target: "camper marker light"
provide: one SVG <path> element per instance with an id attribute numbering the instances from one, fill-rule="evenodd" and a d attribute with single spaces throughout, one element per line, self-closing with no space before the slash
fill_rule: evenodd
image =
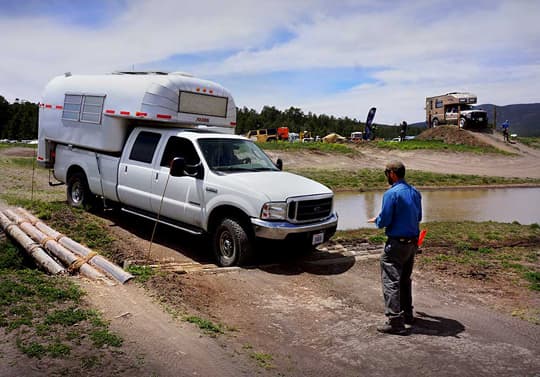
<path id="1" fill-rule="evenodd" d="M 262 207 L 261 214 L 261 218 L 265 220 L 285 220 L 286 216 L 286 212 L 287 204 L 286 202 L 266 202 Z"/>

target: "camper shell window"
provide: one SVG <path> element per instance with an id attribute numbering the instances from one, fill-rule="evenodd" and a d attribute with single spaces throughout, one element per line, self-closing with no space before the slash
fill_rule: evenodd
<path id="1" fill-rule="evenodd" d="M 105 96 L 80 95 L 66 94 L 65 96 L 62 119 L 90 123 L 100 124 L 103 110 Z"/>
<path id="2" fill-rule="evenodd" d="M 225 118 L 227 117 L 228 97 L 215 96 L 184 91 L 179 91 L 179 104 L 178 111 L 182 113 L 195 114 Z"/>

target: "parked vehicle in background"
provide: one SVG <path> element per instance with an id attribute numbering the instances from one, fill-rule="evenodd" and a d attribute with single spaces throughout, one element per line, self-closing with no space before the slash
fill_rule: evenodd
<path id="1" fill-rule="evenodd" d="M 319 183 L 301 176 L 281 171 L 282 164 L 279 159 L 276 165 L 252 140 L 233 134 L 236 123 L 236 108 L 232 95 L 219 84 L 179 73 L 143 72 L 122 72 L 114 74 L 87 76 L 67 74 L 53 79 L 46 87 L 40 107 L 38 137 L 38 164 L 53 169 L 54 178 L 67 185 L 67 199 L 70 205 L 77 207 L 91 206 L 99 197 L 104 206 L 117 206 L 125 212 L 148 219 L 197 235 L 206 235 L 211 239 L 217 262 L 221 267 L 249 263 L 256 239 L 270 239 L 293 243 L 299 248 L 310 249 L 327 240 L 334 234 L 337 226 L 337 216 L 333 208 L 333 192 Z"/>
<path id="2" fill-rule="evenodd" d="M 362 136 L 364 134 L 360 131 L 356 132 L 352 132 L 350 136 L 350 141 L 357 143 L 362 141 Z"/>
<path id="3" fill-rule="evenodd" d="M 471 106 L 477 103 L 477 96 L 471 93 L 461 92 L 452 92 L 447 94 L 431 97 L 427 97 L 425 102 L 426 118 L 426 124 L 430 127 L 434 127 L 445 124 L 455 124 L 462 128 L 487 128 L 487 112 L 481 109 Z"/>
<path id="4" fill-rule="evenodd" d="M 277 128 L 265 129 L 250 130 L 246 136 L 248 138 L 255 141 L 260 142 L 266 142 L 282 140 L 283 141 L 288 141 L 289 137 L 289 131 L 288 127 L 281 127 Z"/>

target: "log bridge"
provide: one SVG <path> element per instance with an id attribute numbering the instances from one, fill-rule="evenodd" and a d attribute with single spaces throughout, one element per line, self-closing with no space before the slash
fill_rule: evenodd
<path id="1" fill-rule="evenodd" d="M 115 264 L 88 248 L 74 241 L 61 233 L 56 231 L 22 208 L 6 209 L 0 212 L 0 224 L 6 233 L 18 242 L 35 261 L 38 266 L 52 275 L 73 274 L 77 273 L 93 280 L 111 281 L 123 284 L 131 280 L 133 276 Z"/>

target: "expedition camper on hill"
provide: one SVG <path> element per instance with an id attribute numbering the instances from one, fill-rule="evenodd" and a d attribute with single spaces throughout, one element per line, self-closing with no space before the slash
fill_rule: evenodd
<path id="1" fill-rule="evenodd" d="M 477 103 L 477 98 L 475 94 L 460 92 L 453 92 L 442 95 L 431 97 L 427 97 L 425 106 L 426 114 L 426 124 L 430 127 L 434 127 L 445 124 L 455 124 L 462 128 L 487 128 L 487 112 L 481 109 L 471 106 Z"/>
<path id="2" fill-rule="evenodd" d="M 333 192 L 321 184 L 303 177 L 281 171 L 281 160 L 275 164 L 252 140 L 233 134 L 236 123 L 236 107 L 231 94 L 219 84 L 178 73 L 125 72 L 105 75 L 85 76 L 67 74 L 53 79 L 46 87 L 40 107 L 37 160 L 42 166 L 53 169 L 54 178 L 67 185 L 67 198 L 70 205 L 81 207 L 91 205 L 99 197 L 105 205 L 119 206 L 123 211 L 168 225 L 189 233 L 210 236 L 218 265 L 227 266 L 249 263 L 255 238 L 281 240 L 309 250 L 328 239 L 336 232 L 337 216 L 333 209 Z"/>

